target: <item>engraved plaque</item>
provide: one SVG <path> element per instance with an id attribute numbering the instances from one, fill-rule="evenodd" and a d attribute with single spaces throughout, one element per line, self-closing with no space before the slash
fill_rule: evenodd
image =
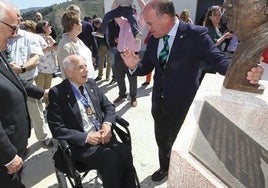
<path id="1" fill-rule="evenodd" d="M 199 125 L 196 130 L 189 153 L 191 154 L 229 187 L 237 188 L 241 187 L 260 188 L 264 188 L 268 187 L 268 152 L 260 145 L 243 131 L 207 102 L 204 103 L 199 120 Z"/>

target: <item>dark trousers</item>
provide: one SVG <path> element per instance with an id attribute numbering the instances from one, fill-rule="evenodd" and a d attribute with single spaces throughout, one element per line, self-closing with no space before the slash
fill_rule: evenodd
<path id="1" fill-rule="evenodd" d="M 9 175 L 11 174 L 7 174 L 7 168 L 2 166 L 0 168 L 0 187 L 7 188 L 25 188 L 25 186 L 21 183 L 21 179 L 20 177 L 21 171 L 15 174 Z"/>
<path id="2" fill-rule="evenodd" d="M 119 96 L 124 97 L 126 97 L 126 90 L 125 75 L 127 75 L 129 82 L 130 97 L 132 98 L 136 98 L 137 92 L 137 76 L 131 76 L 129 72 L 128 68 L 125 64 L 119 52 L 117 52 L 115 56 L 115 67 L 116 78 L 119 89 Z"/>
<path id="3" fill-rule="evenodd" d="M 90 146 L 89 145 L 80 149 L 74 153 L 77 160 L 87 165 L 88 169 L 97 169 L 102 177 L 103 183 L 104 188 L 136 188 L 134 173 L 133 168 L 133 161 L 130 148 L 128 145 L 117 142 L 114 137 L 109 144 L 104 145 Z"/>
<path id="4" fill-rule="evenodd" d="M 155 137 L 157 144 L 158 148 L 159 162 L 160 168 L 166 171 L 168 171 L 172 146 L 176 138 L 182 124 L 182 122 L 175 121 L 170 118 L 168 114 L 164 112 L 163 107 L 163 100 L 165 99 L 160 99 L 160 104 L 158 110 L 152 113 L 154 120 Z M 184 119 L 184 117 L 181 118 Z"/>

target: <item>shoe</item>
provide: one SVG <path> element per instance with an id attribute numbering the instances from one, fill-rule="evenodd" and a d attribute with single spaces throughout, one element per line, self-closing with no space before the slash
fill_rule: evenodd
<path id="1" fill-rule="evenodd" d="M 137 41 L 141 41 L 142 40 L 142 36 L 143 36 L 141 32 L 140 31 L 137 35 L 136 33 L 135 40 Z"/>
<path id="2" fill-rule="evenodd" d="M 51 138 L 49 138 L 47 139 L 43 141 L 42 140 L 42 144 L 46 147 L 52 147 L 53 146 L 53 142 Z"/>
<path id="3" fill-rule="evenodd" d="M 98 77 L 94 79 L 96 80 L 94 81 L 99 81 L 103 78 Z"/>
<path id="4" fill-rule="evenodd" d="M 136 98 L 131 98 L 131 105 L 132 107 L 136 107 L 137 106 L 137 102 Z"/>
<path id="5" fill-rule="evenodd" d="M 109 84 L 110 85 L 114 84 L 116 81 L 117 80 L 112 79 Z"/>
<path id="6" fill-rule="evenodd" d="M 146 86 L 150 84 L 150 82 L 145 81 L 147 82 L 142 83 L 142 86 Z"/>
<path id="7" fill-rule="evenodd" d="M 165 178 L 168 174 L 168 171 L 165 171 L 160 168 L 161 169 L 159 169 L 155 172 L 153 173 L 151 177 L 152 181 L 156 182 L 160 181 Z"/>
<path id="8" fill-rule="evenodd" d="M 114 103 L 118 103 L 124 100 L 126 97 L 119 96 L 112 102 Z"/>
<path id="9" fill-rule="evenodd" d="M 91 34 L 96 37 L 103 38 L 104 38 L 104 35 L 98 32 L 92 32 Z"/>

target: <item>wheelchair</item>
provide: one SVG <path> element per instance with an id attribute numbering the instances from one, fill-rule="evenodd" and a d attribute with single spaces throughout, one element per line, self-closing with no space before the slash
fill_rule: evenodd
<path id="1" fill-rule="evenodd" d="M 64 140 L 57 140 L 58 149 L 56 153 L 58 152 L 58 156 L 60 156 L 60 158 L 55 158 L 55 154 L 53 158 L 55 163 L 54 165 L 55 167 L 55 171 L 58 183 L 60 188 L 68 188 L 67 179 L 72 187 L 73 188 L 82 188 L 83 186 L 83 181 L 84 179 L 91 169 L 88 169 L 86 166 L 79 162 L 74 162 L 71 157 L 72 155 L 68 142 Z M 116 120 L 116 124 L 112 124 L 112 130 L 116 137 L 118 141 L 126 144 L 130 146 L 131 149 L 131 137 L 130 132 L 128 128 L 129 124 L 126 120 L 121 117 L 117 115 Z M 136 186 L 138 188 L 140 188 L 140 185 L 136 170 L 133 164 L 133 170 L 135 178 Z M 61 162 L 61 165 L 57 164 Z M 97 172 L 97 177 L 99 176 Z"/>

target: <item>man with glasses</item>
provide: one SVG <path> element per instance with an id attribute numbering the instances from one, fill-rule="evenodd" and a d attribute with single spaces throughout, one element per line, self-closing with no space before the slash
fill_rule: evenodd
<path id="1" fill-rule="evenodd" d="M 0 20 L 0 22 L 7 26 L 13 30 L 12 35 L 13 35 L 17 34 L 19 27 L 14 25 L 14 26 L 11 25 L 5 22 Z"/>
<path id="2" fill-rule="evenodd" d="M 43 52 L 39 42 L 34 34 L 24 30 L 18 29 L 17 34 L 9 39 L 7 47 L 7 52 L 10 58 L 10 64 L 14 72 L 19 75 L 22 79 L 26 80 L 31 83 L 35 84 L 34 79 L 37 77 L 38 73 L 37 65 L 39 64 L 39 60 L 40 56 L 43 56 Z M 50 134 L 48 126 L 45 122 L 42 103 L 41 101 L 28 97 L 27 102 L 28 109 L 30 114 L 32 123 L 35 133 L 36 137 L 45 147 L 49 147 L 53 146 L 52 140 L 50 138 Z M 19 19 L 21 15 L 17 9 L 18 23 L 20 23 Z"/>
<path id="3" fill-rule="evenodd" d="M 29 83 L 20 79 L 12 70 L 3 51 L 6 48 L 7 40 L 12 37 L 16 36 L 18 29 L 18 17 L 15 10 L 15 7 L 4 0 L 0 0 L 0 28 L 1 32 L 0 39 L 0 104 L 0 154 L 0 177 L 1 187 L 18 188 L 24 188 L 25 186 L 21 183 L 20 174 L 23 163 L 23 157 L 26 150 L 28 137 L 30 136 L 30 130 L 31 128 L 29 114 L 26 103 L 27 95 L 39 99 L 48 94 L 48 91 L 44 92 L 44 90 L 38 88 Z"/>

